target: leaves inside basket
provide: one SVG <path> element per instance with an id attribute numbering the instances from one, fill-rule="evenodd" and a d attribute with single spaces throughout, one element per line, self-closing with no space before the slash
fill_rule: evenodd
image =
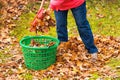
<path id="1" fill-rule="evenodd" d="M 33 39 L 32 39 L 29 45 L 31 47 L 41 47 L 41 48 L 43 47 L 47 47 L 48 48 L 55 45 L 55 42 L 51 41 L 52 42 L 44 43 L 44 44 L 36 41 Z"/>

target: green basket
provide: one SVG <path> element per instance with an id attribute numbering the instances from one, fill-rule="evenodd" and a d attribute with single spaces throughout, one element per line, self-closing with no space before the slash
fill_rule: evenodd
<path id="1" fill-rule="evenodd" d="M 25 64 L 28 69 L 38 70 L 42 70 L 47 68 L 54 63 L 55 63 L 56 59 L 57 46 L 59 45 L 59 40 L 53 37 L 47 36 L 31 36 L 33 37 L 26 36 L 28 37 L 24 37 L 20 42 L 21 47 L 22 45 L 22 50 L 24 58 Z M 51 41 L 54 42 L 56 43 L 54 45 L 50 47 L 46 46 L 42 47 L 30 47 L 29 45 L 31 41 L 32 40 L 34 39 L 34 41 L 39 42 L 41 44 L 47 44 L 51 42 Z"/>

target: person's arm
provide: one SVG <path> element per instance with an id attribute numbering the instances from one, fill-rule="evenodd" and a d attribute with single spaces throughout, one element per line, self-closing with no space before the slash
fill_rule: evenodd
<path id="1" fill-rule="evenodd" d="M 50 0 L 50 8 L 54 10 L 58 10 L 61 5 L 62 5 L 65 0 Z"/>
<path id="2" fill-rule="evenodd" d="M 54 5 L 58 6 L 62 4 L 65 0 L 52 0 L 50 1 L 52 5 Z"/>

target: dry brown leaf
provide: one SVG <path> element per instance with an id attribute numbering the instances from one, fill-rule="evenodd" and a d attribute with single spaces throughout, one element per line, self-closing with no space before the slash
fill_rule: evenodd
<path id="1" fill-rule="evenodd" d="M 39 10 L 32 23 L 31 24 L 30 31 L 32 31 L 36 32 L 36 35 L 38 31 L 41 32 L 43 32 L 44 33 L 49 31 L 51 26 L 55 26 L 55 22 L 50 15 L 49 11 L 43 9 Z"/>

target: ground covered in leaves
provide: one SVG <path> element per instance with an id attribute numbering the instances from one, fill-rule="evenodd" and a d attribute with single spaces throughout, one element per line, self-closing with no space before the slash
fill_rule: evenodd
<path id="1" fill-rule="evenodd" d="M 1 30 L 2 35 L 1 33 L 0 37 L 0 49 L 1 53 L 0 57 L 0 80 L 42 80 L 46 79 L 51 80 L 49 79 L 58 80 L 96 80 L 101 80 L 114 79 L 119 80 L 120 78 L 120 73 L 119 75 L 120 69 L 119 71 L 120 66 L 119 66 L 120 64 L 115 66 L 115 69 L 106 64 L 109 63 L 112 58 L 120 59 L 120 40 L 119 38 L 115 38 L 111 36 L 110 37 L 106 37 L 98 35 L 94 35 L 95 39 L 95 43 L 99 50 L 98 56 L 98 60 L 95 62 L 91 62 L 91 57 L 89 53 L 88 55 L 86 48 L 85 50 L 84 45 L 82 42 L 80 38 L 74 37 L 70 38 L 68 42 L 64 43 L 63 43 L 58 47 L 57 58 L 56 62 L 45 70 L 33 71 L 35 70 L 28 70 L 25 66 L 24 62 L 23 55 L 20 48 L 19 43 L 16 39 L 15 37 L 9 37 L 9 29 L 7 29 L 3 30 L 5 31 Z M 97 77 L 95 77 L 94 73 L 98 74 L 97 75 Z"/>
<path id="2" fill-rule="evenodd" d="M 18 35 L 14 36 L 10 36 L 11 32 L 11 28 L 16 27 L 16 24 L 13 22 L 16 20 L 22 24 L 22 26 L 26 24 L 22 22 L 19 20 L 23 21 L 31 17 L 25 15 L 25 18 L 20 18 L 20 17 L 23 12 L 26 13 L 31 13 L 34 8 L 35 10 L 35 6 L 32 7 L 32 10 L 28 10 L 28 6 L 24 6 L 28 4 L 27 0 L 17 0 L 18 1 L 12 0 L 1 0 L 0 3 L 4 3 L 0 5 L 0 33 L 0 80 L 120 80 L 120 38 L 118 37 L 114 37 L 110 36 L 106 37 L 101 35 L 94 35 L 95 41 L 95 43 L 99 50 L 98 55 L 98 60 L 95 62 L 91 62 L 91 58 L 90 54 L 88 54 L 86 48 L 85 50 L 84 45 L 81 40 L 81 39 L 76 36 L 77 37 L 71 37 L 68 42 L 64 43 L 61 44 L 58 49 L 57 53 L 56 62 L 45 70 L 41 70 L 37 71 L 27 69 L 24 63 L 23 54 L 21 48 L 19 44 Z M 102 4 L 102 7 L 98 2 L 98 1 L 94 1 L 96 4 L 95 8 L 89 9 L 88 14 L 88 18 L 90 18 L 90 23 L 95 26 L 99 26 L 101 28 L 97 28 L 98 33 L 99 33 L 106 30 L 107 29 L 111 29 L 107 31 L 111 32 L 110 33 L 114 32 L 116 34 L 115 32 L 120 32 L 115 30 L 119 30 L 119 17 L 118 19 L 119 14 L 112 16 L 114 11 L 116 14 L 118 10 L 119 11 L 120 11 L 119 4 L 116 8 L 115 6 L 115 11 L 113 6 L 112 8 L 107 5 L 107 6 L 109 10 L 106 10 L 105 5 L 106 4 Z M 106 18 L 109 14 L 110 23 L 113 23 L 112 25 L 108 25 L 108 18 Z M 95 20 L 94 19 L 93 21 L 91 17 L 96 14 Z M 115 29 L 111 28 L 114 26 L 113 24 L 117 24 Z M 22 27 L 20 26 L 17 28 L 20 30 L 20 34 L 22 33 L 20 28 Z M 25 32 L 24 30 L 22 35 L 25 34 L 26 30 Z M 96 19 L 98 21 L 94 23 L 94 22 Z M 73 27 L 72 23 L 69 25 Z M 112 12 L 106 12 L 109 11 L 112 10 Z M 95 14 L 90 14 L 94 12 Z M 38 1 L 36 0 L 32 0 L 33 1 Z M 106 13 L 101 13 L 101 12 L 105 12 Z M 104 9 L 104 11 L 100 10 Z M 104 30 L 102 29 L 107 28 Z M 30 2 L 31 0 L 28 0 Z M 97 11 L 97 14 L 95 12 Z M 100 5 L 101 7 L 98 6 Z M 94 24 L 96 23 L 97 25 Z M 2 29 L 1 27 L 2 24 Z M 104 33 L 107 34 L 106 32 Z"/>

